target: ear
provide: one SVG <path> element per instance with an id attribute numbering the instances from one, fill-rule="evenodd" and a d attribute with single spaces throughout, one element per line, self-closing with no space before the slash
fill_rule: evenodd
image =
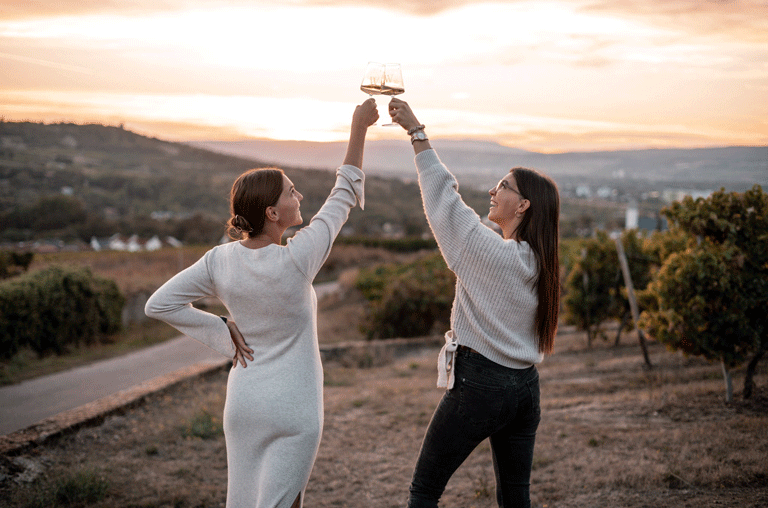
<path id="1" fill-rule="evenodd" d="M 279 218 L 277 210 L 273 207 L 272 208 L 271 206 L 266 208 L 265 213 L 266 218 L 269 222 L 270 221 L 276 222 Z"/>
<path id="2" fill-rule="evenodd" d="M 520 203 L 516 211 L 516 213 L 522 214 L 523 213 L 530 207 L 530 201 L 527 199 L 523 199 Z"/>

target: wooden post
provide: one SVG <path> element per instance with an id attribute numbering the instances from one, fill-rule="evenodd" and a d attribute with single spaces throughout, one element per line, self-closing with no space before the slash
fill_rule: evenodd
<path id="1" fill-rule="evenodd" d="M 589 305 L 587 304 L 585 305 L 587 314 L 585 319 L 586 325 L 586 330 L 588 342 L 588 348 L 591 349 L 592 343 L 592 334 L 590 316 L 589 309 Z M 584 293 L 585 300 L 589 300 L 589 277 L 587 273 L 586 269 L 584 269 L 582 275 L 582 281 Z M 582 247 L 581 254 L 583 264 L 586 258 L 587 254 L 587 249 L 584 247 Z"/>
<path id="2" fill-rule="evenodd" d="M 623 246 L 620 234 L 615 240 L 619 260 L 623 274 L 624 279 L 631 311 L 635 327 L 645 362 L 648 368 L 652 367 L 647 348 L 643 331 L 638 327 L 639 311 L 634 291 L 631 275 Z"/>

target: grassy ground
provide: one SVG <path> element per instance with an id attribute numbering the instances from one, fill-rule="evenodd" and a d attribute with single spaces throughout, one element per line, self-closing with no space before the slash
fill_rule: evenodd
<path id="1" fill-rule="evenodd" d="M 768 507 L 768 401 L 766 368 L 759 369 L 756 396 L 748 403 L 738 397 L 744 372 L 734 372 L 738 399 L 730 405 L 723 402 L 724 389 L 718 365 L 666 351 L 660 344 L 649 344 L 654 369 L 645 370 L 636 340 L 630 335 L 617 347 L 601 342 L 588 350 L 584 334 L 565 331 L 557 338 L 556 351 L 539 366 L 542 388 L 542 420 L 537 437 L 532 478 L 532 498 L 535 508 Z M 15 457 L 0 457 L 0 496 L 10 508 L 71 506 L 128 507 L 224 507 L 227 469 L 221 418 L 224 403 L 227 372 L 223 370 L 209 376 L 191 380 L 167 392 L 150 396 L 139 406 Z M 348 507 L 403 508 L 421 438 L 443 390 L 435 388 L 435 350 L 431 349 L 364 369 L 325 364 L 325 424 L 320 449 L 307 490 L 305 505 L 315 508 Z M 466 508 L 495 507 L 495 480 L 487 440 L 477 448 L 450 480 L 441 505 Z"/>
<path id="2" fill-rule="evenodd" d="M 635 337 L 625 337 L 618 348 L 599 341 L 589 350 L 584 334 L 566 330 L 557 338 L 556 351 L 541 366 L 543 419 L 537 439 L 531 494 L 536 508 L 618 507 L 637 508 L 664 506 L 700 508 L 768 506 L 768 370 L 764 362 L 758 367 L 756 395 L 748 402 L 740 399 L 744 369 L 734 371 L 735 403 L 725 405 L 723 382 L 719 367 L 702 360 L 669 352 L 653 341 L 649 346 L 654 369 L 644 369 Z M 149 397 L 141 405 L 13 457 L 0 457 L 0 499 L 11 508 L 70 506 L 199 508 L 223 506 L 226 489 L 226 455 L 221 424 L 227 372 L 221 371 Z M 325 430 L 306 496 L 306 506 L 320 508 L 362 506 L 374 508 L 403 507 L 412 470 L 425 427 L 442 392 L 435 388 L 435 351 L 430 350 L 383 365 L 362 369 L 326 364 Z M 445 506 L 488 508 L 495 506 L 495 486 L 488 442 L 481 444 L 452 478 L 444 497 Z M 354 335 L 347 318 L 358 308 L 354 298 L 329 299 L 319 325 L 326 336 Z M 136 332 L 136 342 L 156 333 L 146 330 Z"/>

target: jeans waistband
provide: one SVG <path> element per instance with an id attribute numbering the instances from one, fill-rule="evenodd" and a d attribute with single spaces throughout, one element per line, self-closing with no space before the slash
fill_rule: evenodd
<path id="1" fill-rule="evenodd" d="M 489 359 L 475 350 L 467 346 L 459 345 L 456 352 L 458 357 L 464 360 L 457 362 L 456 370 L 461 370 L 465 373 L 473 372 L 478 373 L 482 372 L 486 375 L 490 375 L 499 379 L 512 379 L 523 380 L 539 376 L 535 365 L 525 368 L 520 369 L 503 366 Z"/>

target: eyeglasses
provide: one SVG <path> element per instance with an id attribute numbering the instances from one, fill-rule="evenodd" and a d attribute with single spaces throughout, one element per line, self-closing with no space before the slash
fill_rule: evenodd
<path id="1" fill-rule="evenodd" d="M 508 184 L 505 180 L 502 180 L 499 185 L 501 187 L 507 190 L 509 190 L 515 193 L 524 198 L 525 198 L 521 193 L 510 186 Z"/>

